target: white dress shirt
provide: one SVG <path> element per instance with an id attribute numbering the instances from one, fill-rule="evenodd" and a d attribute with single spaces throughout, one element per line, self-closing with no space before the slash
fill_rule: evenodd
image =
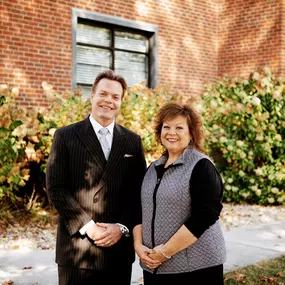
<path id="1" fill-rule="evenodd" d="M 89 119 L 93 127 L 95 133 L 99 141 L 101 137 L 102 136 L 99 132 L 101 128 L 104 128 L 104 127 L 97 122 L 92 116 L 91 114 L 89 117 Z M 106 136 L 106 138 L 109 144 L 110 148 L 111 149 L 113 138 L 114 129 L 115 121 L 114 121 L 109 125 L 105 127 L 105 129 L 106 127 L 109 131 Z"/>

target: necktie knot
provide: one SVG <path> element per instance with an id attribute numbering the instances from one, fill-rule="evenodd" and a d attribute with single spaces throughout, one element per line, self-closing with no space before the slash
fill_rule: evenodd
<path id="1" fill-rule="evenodd" d="M 99 131 L 100 134 L 104 136 L 106 136 L 108 134 L 109 130 L 106 128 L 101 128 Z"/>

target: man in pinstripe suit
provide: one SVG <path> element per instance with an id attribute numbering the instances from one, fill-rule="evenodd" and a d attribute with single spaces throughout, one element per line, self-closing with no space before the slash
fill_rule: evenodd
<path id="1" fill-rule="evenodd" d="M 141 140 L 138 135 L 115 123 L 115 118 L 118 114 L 127 85 L 124 79 L 108 69 L 97 76 L 93 85 L 91 94 L 92 112 L 90 116 L 84 120 L 57 130 L 55 134 L 53 143 L 47 166 L 47 189 L 49 197 L 59 214 L 56 250 L 56 261 L 58 265 L 59 285 L 117 284 L 124 285 L 130 284 L 132 263 L 135 257 L 131 232 L 140 214 L 140 188 L 145 170 L 145 162 Z"/>

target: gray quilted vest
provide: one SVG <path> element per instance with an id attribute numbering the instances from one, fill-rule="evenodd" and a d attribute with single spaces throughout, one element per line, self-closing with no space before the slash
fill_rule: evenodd
<path id="1" fill-rule="evenodd" d="M 152 233 L 154 236 L 155 246 L 166 243 L 171 237 L 184 223 L 189 218 L 191 211 L 191 199 L 190 195 L 189 184 L 193 168 L 200 159 L 205 158 L 210 158 L 191 147 L 189 147 L 183 153 L 173 164 L 174 166 L 167 170 L 163 176 L 156 194 L 156 207 L 154 225 L 154 230 L 151 225 L 153 214 L 153 194 L 157 180 L 157 174 L 154 166 L 160 165 L 165 163 L 167 158 L 163 156 L 158 160 L 151 164 L 145 176 L 142 186 L 142 218 L 143 242 L 147 247 L 152 248 Z M 226 251 L 225 244 L 219 221 L 218 221 L 204 232 L 202 236 L 192 245 L 174 255 L 167 261 L 158 267 L 157 274 L 168 274 L 188 272 L 222 264 L 226 261 Z M 142 268 L 147 271 L 152 272 L 150 269 L 145 267 L 141 264 Z"/>

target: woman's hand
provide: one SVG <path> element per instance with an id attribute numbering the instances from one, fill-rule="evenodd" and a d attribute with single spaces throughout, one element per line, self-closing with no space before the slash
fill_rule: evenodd
<path id="1" fill-rule="evenodd" d="M 135 250 L 140 259 L 142 263 L 143 264 L 147 267 L 151 269 L 155 269 L 156 268 L 160 265 L 161 265 L 161 262 L 157 260 L 150 258 L 150 254 L 155 252 L 154 250 L 147 247 L 142 244 L 137 244 L 139 245 L 135 245 Z"/>
<path id="2" fill-rule="evenodd" d="M 154 252 L 149 254 L 149 257 L 155 260 L 157 260 L 161 262 L 162 263 L 168 260 L 168 258 L 167 258 L 161 253 L 161 249 L 160 244 L 158 247 L 157 245 L 154 249 L 153 248 Z"/>

